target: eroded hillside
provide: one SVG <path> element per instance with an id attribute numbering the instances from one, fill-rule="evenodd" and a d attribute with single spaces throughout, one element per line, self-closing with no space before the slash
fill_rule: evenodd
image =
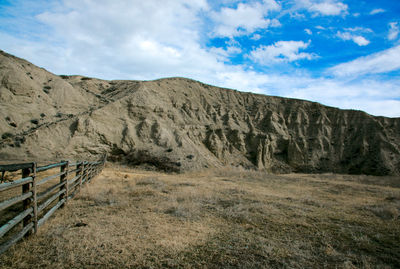
<path id="1" fill-rule="evenodd" d="M 168 170 L 180 171 L 230 165 L 274 171 L 360 173 L 382 175 L 400 173 L 400 118 L 375 117 L 360 111 L 342 110 L 307 101 L 260 95 L 215 87 L 184 78 L 172 78 L 153 81 L 108 81 L 78 76 L 56 76 L 23 60 L 1 52 L 0 57 L 0 131 L 2 135 L 0 142 L 0 160 L 57 159 L 73 158 L 82 159 L 108 152 L 110 159 L 135 164 L 147 163 Z"/>

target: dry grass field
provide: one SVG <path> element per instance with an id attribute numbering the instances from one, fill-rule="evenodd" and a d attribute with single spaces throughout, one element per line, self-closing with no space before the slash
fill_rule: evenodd
<path id="1" fill-rule="evenodd" d="M 17 244 L 0 257 L 0 268 L 400 268 L 400 178 L 361 176 L 350 176 L 329 174 L 317 175 L 294 174 L 284 175 L 270 175 L 259 172 L 226 169 L 194 173 L 172 174 L 136 170 L 116 166 L 107 168 L 62 209 L 57 212 L 39 231 L 37 235 Z"/>

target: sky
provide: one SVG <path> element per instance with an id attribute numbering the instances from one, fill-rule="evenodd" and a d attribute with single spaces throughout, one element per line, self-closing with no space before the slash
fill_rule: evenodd
<path id="1" fill-rule="evenodd" d="M 105 79 L 151 80 L 168 77 L 186 77 L 218 86 L 256 93 L 309 100 L 340 108 L 362 110 L 373 115 L 395 117 L 400 117 L 400 0 L 250 0 L 246 1 L 228 0 L 82 0 L 0 0 L 0 49 L 27 60 L 56 74 L 72 75 L 76 74 Z"/>

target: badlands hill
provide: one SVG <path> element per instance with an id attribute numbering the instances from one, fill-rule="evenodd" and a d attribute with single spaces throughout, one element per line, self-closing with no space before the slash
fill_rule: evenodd
<path id="1" fill-rule="evenodd" d="M 328 172 L 385 175 L 400 175 L 400 118 L 375 117 L 361 111 L 342 110 L 307 101 L 261 95 L 220 88 L 183 78 L 173 78 L 150 81 L 109 81 L 79 76 L 57 76 L 24 60 L 0 51 L 0 162 L 15 161 L 96 158 L 107 152 L 111 160 L 125 162 L 133 165 L 148 164 L 166 170 L 179 171 L 226 166 L 240 166 L 246 168 L 263 169 L 274 172 Z"/>

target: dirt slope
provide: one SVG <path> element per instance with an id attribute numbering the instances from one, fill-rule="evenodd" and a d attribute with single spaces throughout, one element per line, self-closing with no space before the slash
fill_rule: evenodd
<path id="1" fill-rule="evenodd" d="M 23 60 L 1 52 L 0 59 L 0 160 L 60 159 L 67 158 L 80 159 L 94 157 L 108 151 L 111 160 L 122 161 L 137 164 L 145 163 L 169 170 L 188 170 L 229 165 L 273 171 L 362 173 L 379 175 L 400 174 L 400 118 L 375 117 L 360 111 L 342 110 L 307 101 L 259 95 L 215 87 L 184 78 L 172 78 L 153 81 L 107 81 L 77 76 L 56 76 Z"/>

